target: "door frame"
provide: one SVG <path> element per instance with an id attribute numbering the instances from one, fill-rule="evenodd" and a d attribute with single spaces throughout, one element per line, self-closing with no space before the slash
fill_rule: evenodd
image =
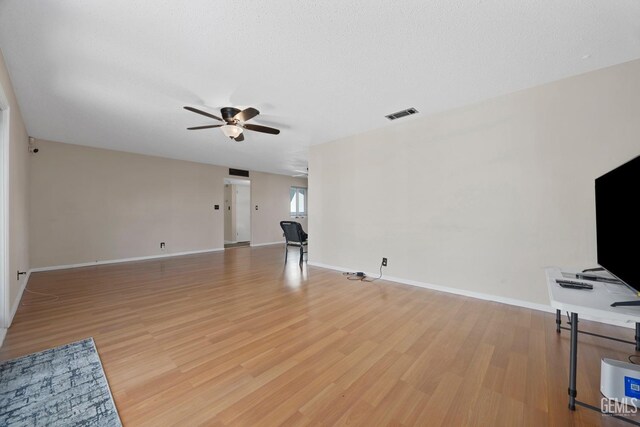
<path id="1" fill-rule="evenodd" d="M 0 197 L 0 273 L 0 313 L 0 327 L 4 328 L 8 328 L 10 321 L 9 317 L 11 312 L 9 299 L 10 295 L 9 256 L 9 186 L 9 171 L 10 115 L 10 106 L 4 88 L 0 84 Z"/>
<path id="2" fill-rule="evenodd" d="M 253 202 L 253 184 L 251 178 L 247 177 L 224 176 L 223 181 L 223 199 L 224 197 L 224 186 L 227 184 L 234 184 L 233 180 L 234 181 L 239 182 L 249 182 L 249 186 L 250 190 L 249 195 L 249 214 L 250 238 L 249 243 L 253 242 L 253 235 L 254 231 L 253 220 L 253 208 L 252 210 Z M 224 240 L 225 216 L 223 218 L 223 242 Z M 223 206 L 224 209 L 224 203 Z"/>

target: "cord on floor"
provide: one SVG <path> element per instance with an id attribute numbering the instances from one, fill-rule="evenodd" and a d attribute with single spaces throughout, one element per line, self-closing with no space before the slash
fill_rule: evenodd
<path id="1" fill-rule="evenodd" d="M 51 303 L 58 301 L 60 297 L 57 295 L 39 292 L 33 291 L 26 288 L 25 287 L 25 291 L 32 294 L 49 297 L 53 297 L 55 299 L 51 299 L 44 301 L 39 301 L 32 303 L 26 304 L 28 303 L 22 302 L 21 303 L 22 306 L 34 306 L 43 305 Z"/>
<path id="2" fill-rule="evenodd" d="M 346 276 L 348 280 L 354 281 L 369 282 L 373 282 L 382 278 L 383 273 L 382 272 L 383 265 L 381 263 L 379 270 L 379 276 L 376 278 L 371 279 L 367 279 L 367 278 L 366 274 L 358 275 L 358 273 L 348 272 L 344 272 L 342 276 Z"/>

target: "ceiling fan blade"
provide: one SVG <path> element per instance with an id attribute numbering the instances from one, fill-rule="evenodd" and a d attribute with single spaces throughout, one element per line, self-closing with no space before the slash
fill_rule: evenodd
<path id="1" fill-rule="evenodd" d="M 243 133 L 241 133 L 235 138 L 234 139 L 235 141 L 240 142 L 244 140 L 244 136 Z"/>
<path id="2" fill-rule="evenodd" d="M 216 116 L 198 109 L 192 107 L 186 106 L 184 106 L 184 109 L 203 115 L 207 117 L 215 119 L 219 121 L 223 121 L 222 119 Z"/>
<path id="3" fill-rule="evenodd" d="M 215 128 L 223 126 L 224 125 L 206 125 L 204 126 L 190 127 L 186 129 L 190 130 L 197 130 L 202 129 Z"/>
<path id="4" fill-rule="evenodd" d="M 245 122 L 260 114 L 260 112 L 256 109 L 251 107 L 241 111 L 234 116 L 234 119 L 236 119 L 240 121 Z"/>
<path id="5" fill-rule="evenodd" d="M 281 132 L 277 129 L 259 125 L 249 124 L 245 124 L 242 126 L 246 129 L 254 131 L 276 135 L 280 133 Z"/>

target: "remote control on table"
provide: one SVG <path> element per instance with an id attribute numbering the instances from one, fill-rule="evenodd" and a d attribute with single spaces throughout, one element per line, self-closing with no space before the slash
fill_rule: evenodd
<path id="1" fill-rule="evenodd" d="M 556 281 L 560 286 L 564 288 L 579 289 L 591 290 L 593 289 L 593 285 L 581 282 L 575 281 L 570 280 L 556 279 Z"/>

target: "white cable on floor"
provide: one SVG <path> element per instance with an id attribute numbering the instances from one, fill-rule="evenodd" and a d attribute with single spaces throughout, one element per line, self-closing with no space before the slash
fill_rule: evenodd
<path id="1" fill-rule="evenodd" d="M 45 296 L 49 297 L 53 297 L 56 299 L 50 300 L 37 302 L 29 304 L 24 303 L 26 302 L 21 302 L 22 307 L 23 306 L 31 306 L 42 305 L 52 303 L 58 301 L 60 297 L 56 295 L 52 294 L 44 293 L 40 292 L 32 291 L 26 288 L 25 287 L 25 291 L 30 293 L 33 294 Z"/>

